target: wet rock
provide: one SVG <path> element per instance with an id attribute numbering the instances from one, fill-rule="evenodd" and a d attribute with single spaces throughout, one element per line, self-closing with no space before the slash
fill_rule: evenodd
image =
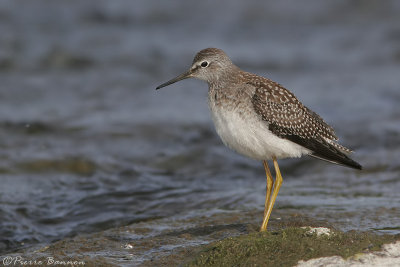
<path id="1" fill-rule="evenodd" d="M 49 244 L 23 250 L 12 253 L 4 256 L 15 258 L 19 257 L 29 260 L 44 261 L 50 258 L 59 261 L 83 261 L 86 266 L 246 266 L 293 266 L 298 263 L 307 265 L 309 260 L 330 256 L 330 258 L 323 258 L 324 262 L 334 261 L 345 262 L 342 258 L 350 258 L 359 264 L 367 261 L 369 253 L 380 256 L 384 254 L 385 259 L 395 258 L 400 246 L 396 245 L 382 246 L 400 239 L 399 235 L 379 235 L 369 232 L 359 232 L 355 231 L 343 232 L 336 230 L 331 227 L 305 227 L 309 225 L 327 225 L 326 223 L 297 215 L 291 215 L 278 212 L 280 220 L 274 217 L 270 222 L 269 232 L 258 233 L 260 210 L 240 211 L 202 210 L 204 211 L 182 215 L 172 220 L 168 218 L 144 221 L 91 234 L 83 234 L 72 238 L 68 238 Z M 317 234 L 322 230 L 331 234 Z M 383 248 L 383 252 L 375 252 Z"/>
<path id="2" fill-rule="evenodd" d="M 320 234 L 316 230 L 312 235 L 309 229 L 297 228 L 287 228 L 276 232 L 252 233 L 248 235 L 244 235 L 219 241 L 205 247 L 201 253 L 190 263 L 186 266 L 294 266 L 298 261 L 327 256 L 339 256 L 334 258 L 335 262 L 338 258 L 347 258 L 356 254 L 380 250 L 384 243 L 392 242 L 400 238 L 388 235 L 378 235 L 370 233 L 363 233 L 352 231 L 346 233 L 329 229 L 330 235 Z M 313 264 L 308 265 L 302 263 L 300 266 L 322 266 Z"/>
<path id="3" fill-rule="evenodd" d="M 306 261 L 300 261 L 297 267 L 327 266 L 348 267 L 365 266 L 363 267 L 390 266 L 400 266 L 400 242 L 390 244 L 386 244 L 382 246 L 382 250 L 370 253 L 360 253 L 348 259 L 344 259 L 338 256 L 328 257 L 313 259 Z"/>

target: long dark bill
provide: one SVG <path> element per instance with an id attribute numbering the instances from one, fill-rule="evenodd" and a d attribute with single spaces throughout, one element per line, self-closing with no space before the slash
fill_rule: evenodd
<path id="1" fill-rule="evenodd" d="M 162 84 L 157 87 L 156 86 L 156 90 L 160 89 L 161 88 L 172 84 L 184 79 L 190 78 L 192 73 L 191 70 L 188 71 L 166 82 Z"/>

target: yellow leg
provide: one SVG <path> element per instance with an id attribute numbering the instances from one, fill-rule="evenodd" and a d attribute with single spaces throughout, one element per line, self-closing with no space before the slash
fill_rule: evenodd
<path id="1" fill-rule="evenodd" d="M 274 205 L 276 199 L 280 188 L 283 181 L 280 171 L 278 163 L 275 157 L 274 156 L 273 161 L 274 165 L 276 174 L 276 176 L 274 188 L 271 199 L 268 202 L 268 207 L 266 207 L 266 212 L 264 213 L 264 217 L 262 225 L 260 231 L 266 231 L 268 222 Z"/>
<path id="2" fill-rule="evenodd" d="M 271 194 L 273 186 L 273 179 L 269 168 L 268 163 L 267 161 L 263 161 L 264 168 L 266 173 L 267 182 L 266 189 L 266 195 L 265 202 L 264 217 L 265 217 L 267 213 L 268 204 L 270 201 Z"/>

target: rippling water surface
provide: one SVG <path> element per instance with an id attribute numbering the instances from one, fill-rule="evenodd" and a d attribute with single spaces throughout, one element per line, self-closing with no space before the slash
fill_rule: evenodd
<path id="1" fill-rule="evenodd" d="M 400 107 L 400 45 L 400 4 L 395 1 L 376 2 L 310 1 L 301 4 L 294 1 L 222 1 L 217 3 L 169 1 L 156 4 L 148 1 L 6 1 L 0 4 L 0 103 L 0 182 L 0 251 L 4 252 L 35 244 L 44 243 L 81 233 L 90 233 L 132 223 L 179 216 L 214 211 L 260 210 L 260 221 L 264 202 L 265 182 L 262 164 L 239 156 L 225 148 L 214 132 L 206 103 L 207 85 L 200 82 L 188 80 L 156 92 L 155 87 L 185 70 L 198 50 L 208 47 L 223 48 L 241 68 L 266 76 L 279 82 L 294 92 L 302 102 L 320 114 L 335 128 L 343 144 L 355 150 L 354 158 L 366 168 L 360 172 L 311 159 L 281 160 L 284 182 L 275 208 L 283 212 L 287 210 L 328 221 L 342 230 L 355 229 L 399 233 L 400 201 Z"/>

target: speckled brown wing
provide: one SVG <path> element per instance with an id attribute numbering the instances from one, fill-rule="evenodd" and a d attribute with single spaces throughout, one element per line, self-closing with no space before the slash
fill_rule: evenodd
<path id="1" fill-rule="evenodd" d="M 361 166 L 346 155 L 350 150 L 340 145 L 336 142 L 338 139 L 332 127 L 327 124 L 320 116 L 306 107 L 289 91 L 277 83 L 262 77 L 257 76 L 248 78 L 246 83 L 256 88 L 252 101 L 255 111 L 267 122 L 271 131 L 280 137 L 287 139 L 304 147 L 312 151 L 311 156 L 331 162 L 359 169 Z"/>
<path id="2" fill-rule="evenodd" d="M 280 136 L 291 135 L 296 135 L 303 138 L 324 138 L 335 141 L 338 140 L 332 127 L 327 124 L 320 116 L 306 107 L 289 91 L 277 83 L 267 79 L 263 78 L 253 81 L 246 82 L 256 87 L 256 90 L 252 100 L 256 112 L 261 115 L 263 119 L 274 125 L 274 133 Z"/>

